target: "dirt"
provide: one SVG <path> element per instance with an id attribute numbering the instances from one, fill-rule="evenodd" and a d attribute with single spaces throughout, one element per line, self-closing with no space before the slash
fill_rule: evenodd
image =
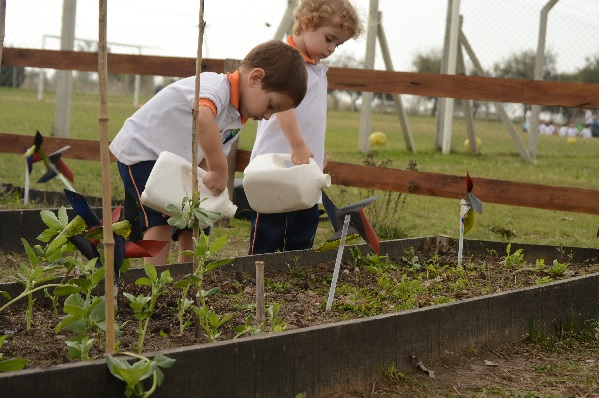
<path id="1" fill-rule="evenodd" d="M 325 310 L 334 264 L 321 263 L 307 269 L 292 268 L 285 274 L 265 273 L 265 306 L 281 304 L 280 321 L 267 318 L 265 333 L 271 333 L 279 327 L 288 330 L 454 301 L 565 278 L 598 272 L 598 264 L 569 265 L 560 275 L 554 276 L 550 264 L 545 267 L 527 264 L 509 266 L 503 257 L 471 257 L 458 267 L 455 252 L 445 255 L 417 253 L 410 253 L 400 259 L 375 258 L 363 255 L 341 264 L 332 311 Z M 598 335 L 591 341 L 577 341 L 577 348 L 559 353 L 525 342 L 511 343 L 493 348 L 486 345 L 461 354 L 449 353 L 448 357 L 431 362 L 424 366 L 436 373 L 434 380 L 417 367 L 413 373 L 401 373 L 396 369 L 383 370 L 382 380 L 366 382 L 365 390 L 339 393 L 338 397 L 359 396 L 394 397 L 441 396 L 522 396 L 532 392 L 537 396 L 598 397 Z M 65 330 L 55 333 L 54 329 L 63 317 L 62 306 L 58 306 L 58 315 L 54 315 L 51 300 L 39 297 L 34 304 L 32 328 L 27 332 L 23 301 L 0 312 L 0 334 L 11 334 L 1 349 L 5 359 L 20 357 L 28 360 L 28 368 L 80 361 L 69 358 L 65 342 L 75 335 Z M 231 314 L 233 318 L 220 329 L 218 340 L 232 339 L 237 334 L 235 328 L 244 324 L 248 317 L 255 315 L 256 282 L 253 276 L 239 274 L 231 275 L 215 270 L 205 275 L 204 290 L 217 286 L 221 292 L 208 298 L 209 307 L 220 316 Z M 147 352 L 209 342 L 204 334 L 196 335 L 195 328 L 190 326 L 180 336 L 176 305 L 182 291 L 169 288 L 158 300 L 144 340 L 143 352 Z M 116 324 L 123 325 L 117 344 L 118 350 L 135 352 L 138 339 L 134 314 L 124 293 L 149 295 L 149 287 L 134 284 L 121 279 L 117 300 Z M 97 345 L 104 342 L 104 335 L 100 335 L 89 356 L 101 359 L 104 350 Z M 546 381 L 547 377 L 557 381 L 558 387 Z M 190 311 L 185 318 L 192 322 L 193 317 Z M 578 365 L 564 370 L 566 364 Z M 487 366 L 485 359 L 496 364 Z M 382 285 L 387 278 L 392 284 Z"/>

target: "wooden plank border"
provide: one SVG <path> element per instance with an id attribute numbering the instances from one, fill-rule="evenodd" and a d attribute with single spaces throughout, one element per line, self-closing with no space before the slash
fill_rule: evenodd
<path id="1" fill-rule="evenodd" d="M 542 81 L 485 77 L 372 70 L 331 67 L 328 72 L 329 89 L 333 89 L 427 96 L 472 99 L 490 101 L 588 108 L 599 108 L 599 88 L 598 84 L 551 81 Z M 97 54 L 88 52 L 25 49 L 21 48 L 3 48 L 2 65 L 88 71 L 97 72 Z M 108 54 L 108 69 L 111 74 L 117 73 L 182 77 L 193 76 L 195 71 L 195 58 L 113 54 Z M 224 60 L 203 59 L 203 71 L 211 71 L 221 73 L 224 69 Z"/>
<path id="2" fill-rule="evenodd" d="M 329 162 L 326 171 L 332 178 L 332 183 L 341 185 L 447 198 L 458 199 L 466 193 L 465 176 L 460 176 L 350 164 L 337 162 Z M 556 210 L 599 215 L 599 190 L 543 185 L 482 178 L 472 176 L 477 192 L 475 193 L 483 202 L 551 210 Z M 48 153 L 68 145 L 75 149 L 64 152 L 63 157 L 84 160 L 99 161 L 99 142 L 94 140 L 44 137 L 44 148 Z M 32 144 L 32 136 L 4 133 L 0 133 L 0 153 L 23 154 Z M 242 172 L 248 163 L 250 158 L 250 151 L 237 150 L 235 170 Z"/>

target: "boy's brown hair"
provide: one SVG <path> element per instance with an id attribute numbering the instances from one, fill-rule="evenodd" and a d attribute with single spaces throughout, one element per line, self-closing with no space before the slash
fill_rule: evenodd
<path id="1" fill-rule="evenodd" d="M 262 81 L 262 89 L 269 92 L 276 92 L 286 94 L 293 100 L 296 107 L 300 104 L 306 94 L 307 86 L 307 78 L 306 63 L 299 51 L 293 47 L 279 40 L 272 40 L 255 46 L 240 63 L 239 70 L 251 70 L 255 68 L 260 68 L 265 71 L 265 75 Z"/>
<path id="2" fill-rule="evenodd" d="M 355 8 L 348 0 L 300 0 L 294 11 L 294 16 L 295 20 L 293 30 L 295 35 L 299 35 L 302 29 L 303 21 L 308 21 L 311 29 L 317 29 L 323 26 L 332 26 L 338 28 L 347 33 L 355 40 L 362 34 L 364 28 Z"/>

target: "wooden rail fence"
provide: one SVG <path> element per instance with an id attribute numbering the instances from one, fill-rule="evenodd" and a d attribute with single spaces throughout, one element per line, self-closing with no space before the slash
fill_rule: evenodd
<path id="1" fill-rule="evenodd" d="M 328 88 L 333 89 L 427 96 L 457 98 L 504 102 L 586 108 L 599 108 L 599 88 L 597 84 L 484 77 L 372 70 L 331 67 L 328 72 Z M 84 52 L 28 49 L 7 47 L 2 52 L 2 65 L 21 67 L 30 67 L 97 72 L 97 53 Z M 195 75 L 196 58 L 112 54 L 108 54 L 108 71 L 112 74 L 131 74 L 179 77 L 186 77 Z M 224 69 L 225 60 L 203 59 L 202 70 L 221 73 Z"/>
<path id="2" fill-rule="evenodd" d="M 465 176 L 460 176 L 350 164 L 337 162 L 329 162 L 325 171 L 331 175 L 333 184 L 398 192 L 457 199 L 466 194 Z M 477 189 L 477 195 L 483 202 L 543 209 L 565 211 L 588 214 L 599 214 L 599 197 L 598 190 L 582 189 L 488 179 L 471 176 Z M 99 141 L 93 140 L 45 137 L 44 142 L 45 151 L 49 153 L 65 146 L 77 147 L 77 151 L 66 151 L 63 157 L 84 160 L 99 161 L 100 157 Z M 32 135 L 0 133 L 0 153 L 23 154 L 32 144 Z M 242 172 L 248 163 L 250 158 L 250 151 L 237 150 L 235 161 L 235 170 Z"/>

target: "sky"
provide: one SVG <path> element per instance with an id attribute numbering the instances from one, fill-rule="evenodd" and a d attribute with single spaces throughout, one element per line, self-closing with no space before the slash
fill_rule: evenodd
<path id="1" fill-rule="evenodd" d="M 198 41 L 199 1 L 185 0 L 108 0 L 108 41 L 111 52 L 187 57 L 196 57 Z M 512 53 L 537 48 L 540 10 L 549 0 L 460 0 L 460 12 L 463 17 L 463 30 L 482 65 L 486 70 Z M 273 39 L 289 0 L 204 0 L 204 17 L 206 27 L 203 38 L 203 58 L 242 59 L 251 48 L 262 42 Z M 379 9 L 382 13 L 382 22 L 395 70 L 413 71 L 412 61 L 416 55 L 442 48 L 448 0 L 379 0 Z M 585 58 L 599 53 L 599 0 L 559 0 L 549 14 L 546 43 L 546 49 L 556 54 L 558 71 L 571 72 L 584 65 Z M 58 49 L 61 30 L 62 0 L 7 0 L 5 46 L 12 47 Z M 98 2 L 91 0 L 77 1 L 76 39 L 96 40 L 98 36 Z M 363 59 L 366 46 L 366 35 L 356 40 L 351 39 L 340 47 L 332 57 L 347 56 Z M 351 0 L 365 21 L 369 8 L 369 0 Z M 376 52 L 376 69 L 385 69 L 379 48 Z"/>

